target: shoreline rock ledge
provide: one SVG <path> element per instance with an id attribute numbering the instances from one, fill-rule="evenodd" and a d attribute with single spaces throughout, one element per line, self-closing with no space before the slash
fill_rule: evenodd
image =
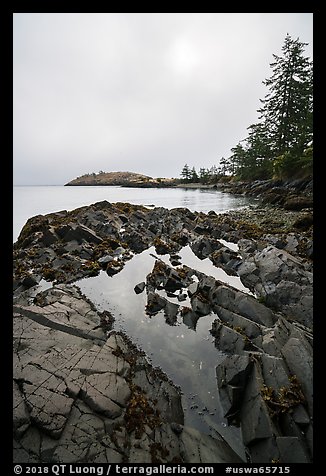
<path id="1" fill-rule="evenodd" d="M 183 208 L 169 210 L 103 201 L 68 212 L 62 211 L 29 219 L 14 246 L 14 285 L 13 308 L 14 348 L 13 388 L 14 394 L 14 463 L 57 463 L 186 463 L 312 463 L 313 405 L 312 367 L 313 343 L 312 300 L 312 225 L 303 229 L 296 227 L 306 212 L 256 208 L 219 215 L 213 213 L 195 213 Z M 216 362 L 216 397 L 229 426 L 239 426 L 244 453 L 239 456 L 230 437 L 226 441 L 214 431 L 214 437 L 185 425 L 180 389 L 159 369 L 152 366 L 144 352 L 135 346 L 128 336 L 114 329 L 114 316 L 107 311 L 100 312 L 73 282 L 105 271 L 110 277 L 120 272 L 129 259 L 153 246 L 157 255 L 170 255 L 170 265 L 154 255 L 152 271 L 134 291 L 145 295 L 144 312 L 150 315 L 160 314 L 169 326 L 177 325 L 178 318 L 195 330 L 197 320 L 208 314 L 214 317 L 210 332 L 223 359 Z M 231 276 L 239 276 L 251 295 L 179 262 L 178 252 L 187 245 L 200 260 L 207 258 Z M 174 295 L 179 297 L 176 304 L 168 299 Z M 228 241 L 238 246 L 229 249 Z"/>

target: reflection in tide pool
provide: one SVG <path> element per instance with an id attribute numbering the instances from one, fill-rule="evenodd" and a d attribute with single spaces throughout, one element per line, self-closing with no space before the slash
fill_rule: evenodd
<path id="1" fill-rule="evenodd" d="M 239 438 L 239 429 L 235 427 L 227 427 L 221 411 L 216 384 L 215 368 L 226 356 L 214 346 L 214 339 L 209 331 L 216 316 L 212 315 L 202 316 L 198 320 L 194 330 L 193 326 L 184 324 L 180 315 L 175 326 L 167 325 L 163 311 L 151 317 L 145 314 L 146 298 L 146 291 L 139 294 L 134 293 L 134 285 L 146 280 L 146 275 L 152 271 L 155 261 L 151 254 L 155 253 L 155 249 L 151 248 L 133 257 L 133 259 L 126 263 L 122 271 L 110 278 L 104 271 L 98 276 L 81 280 L 76 283 L 84 294 L 92 301 L 99 310 L 109 310 L 115 318 L 114 329 L 125 332 L 149 357 L 154 366 L 159 366 L 172 379 L 175 384 L 180 386 L 183 393 L 183 404 L 185 416 L 185 424 L 194 427 L 203 432 L 213 434 L 215 430 L 225 438 L 229 443 L 240 455 L 244 456 L 243 448 Z M 197 259 L 204 267 L 202 271 L 221 280 L 221 270 L 217 268 L 208 260 L 201 261 L 194 255 L 189 247 L 185 247 L 178 253 L 182 258 L 182 263 L 191 267 L 198 266 Z M 159 257 L 169 264 L 167 255 Z"/>

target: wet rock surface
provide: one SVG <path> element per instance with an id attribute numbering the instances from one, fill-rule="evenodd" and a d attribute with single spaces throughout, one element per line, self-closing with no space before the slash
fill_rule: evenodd
<path id="1" fill-rule="evenodd" d="M 126 336 L 104 330 L 101 325 L 101 317 L 73 286 L 61 285 L 42 292 L 37 298 L 42 301 L 42 306 L 29 302 L 25 292 L 24 299 L 17 299 L 14 308 L 14 427 L 15 442 L 14 462 L 97 462 L 203 462 L 207 459 L 214 462 L 241 461 L 222 439 L 215 440 L 192 429 L 183 426 L 183 412 L 180 401 L 180 392 L 163 373 L 149 364 L 145 355 L 134 346 Z M 33 319 L 34 315 L 44 316 L 47 320 Z M 66 328 L 56 326 L 62 322 L 66 323 Z M 79 333 L 69 331 L 78 328 Z"/>
<path id="2" fill-rule="evenodd" d="M 191 212 L 184 208 L 170 210 L 117 203 L 100 202 L 87 207 L 30 218 L 14 246 L 14 462 L 175 462 L 207 463 L 220 462 L 239 462 L 243 460 L 222 437 L 205 435 L 194 428 L 185 426 L 180 391 L 161 371 L 151 365 L 143 352 L 134 346 L 127 336 L 112 329 L 114 318 L 108 311 L 100 312 L 71 282 L 105 271 L 110 277 L 119 273 L 133 256 L 152 246 L 155 250 L 152 270 L 133 290 L 146 300 L 145 311 L 149 319 L 161 312 L 168 326 L 176 326 L 181 320 L 194 331 L 199 319 L 207 315 L 215 317 L 210 331 L 224 357 L 216 366 L 216 390 L 227 424 L 240 427 L 248 462 L 312 462 L 312 416 L 313 406 L 312 383 L 312 226 L 307 211 L 280 210 L 258 208 L 218 215 Z M 201 261 L 207 259 L 230 275 L 238 276 L 252 294 L 248 294 L 182 263 L 178 253 L 187 244 Z M 170 255 L 169 264 L 156 255 Z M 231 249 L 226 242 L 237 243 Z M 42 291 L 48 280 L 50 288 Z"/>
<path id="3" fill-rule="evenodd" d="M 266 180 L 259 180 L 247 182 L 243 181 L 227 182 L 225 183 L 219 182 L 215 187 L 221 190 L 231 193 L 240 194 L 258 197 L 265 203 L 276 205 L 285 209 L 299 211 L 304 209 L 313 207 L 313 181 L 311 177 L 306 177 L 306 178 L 291 180 L 276 180 L 272 179 Z"/>

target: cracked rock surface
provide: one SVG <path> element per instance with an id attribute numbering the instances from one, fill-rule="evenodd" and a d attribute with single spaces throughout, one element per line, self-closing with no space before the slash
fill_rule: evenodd
<path id="1" fill-rule="evenodd" d="M 225 357 L 216 364 L 216 390 L 227 424 L 239 426 L 247 460 L 254 463 L 312 462 L 313 388 L 312 384 L 313 348 L 312 287 L 312 226 L 299 227 L 307 211 L 271 213 L 262 209 L 218 215 L 191 212 L 183 208 L 170 210 L 117 203 L 100 202 L 71 212 L 63 211 L 29 219 L 14 246 L 14 297 L 13 308 L 14 354 L 13 390 L 14 400 L 14 459 L 15 463 L 38 462 L 111 462 L 148 463 L 152 462 L 193 463 L 238 462 L 243 461 L 217 433 L 214 438 L 185 426 L 180 392 L 162 371 L 150 365 L 144 353 L 135 347 L 127 336 L 112 329 L 114 318 L 108 311 L 100 312 L 72 283 L 80 278 L 97 275 L 101 270 L 112 276 L 120 272 L 133 255 L 154 246 L 157 254 L 170 254 L 171 267 L 156 257 L 152 272 L 136 285 L 134 292 L 146 294 L 145 312 L 151 317 L 162 311 L 168 326 L 177 326 L 180 318 L 194 331 L 199 319 L 209 314 L 214 317 L 211 331 L 217 348 Z M 180 263 L 177 253 L 187 244 L 200 260 L 207 259 L 230 275 L 239 277 L 252 294 L 246 293 Z M 227 248 L 225 241 L 236 243 L 236 249 Z M 54 285 L 42 291 L 47 280 Z M 178 303 L 168 300 L 171 295 L 177 297 Z M 181 306 L 186 299 L 191 305 Z M 167 298 L 159 294 L 163 289 Z"/>
<path id="2" fill-rule="evenodd" d="M 33 462 L 92 462 L 96 463 L 115 462 L 209 462 L 241 461 L 223 440 L 213 439 L 194 430 L 183 426 L 183 413 L 178 389 L 159 371 L 150 365 L 143 354 L 134 347 L 126 336 L 111 331 L 109 337 L 100 326 L 101 317 L 72 285 L 61 285 L 42 292 L 36 301 L 42 300 L 42 306 L 26 302 L 26 296 L 16 300 L 14 307 L 14 458 L 14 463 Z M 81 333 L 71 332 L 78 329 Z"/>

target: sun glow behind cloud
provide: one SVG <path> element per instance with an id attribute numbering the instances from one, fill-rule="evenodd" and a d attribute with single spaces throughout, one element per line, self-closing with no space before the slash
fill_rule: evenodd
<path id="1" fill-rule="evenodd" d="M 309 53 L 312 47 L 312 14 L 38 14 L 14 14 L 14 104 L 14 178 L 16 183 L 63 183 L 83 173 L 101 170 L 126 170 L 142 172 L 154 176 L 177 176 L 185 162 L 197 167 L 215 165 L 221 157 L 229 154 L 231 148 L 246 135 L 246 127 L 257 118 L 256 110 L 265 91 L 262 81 L 269 75 L 272 53 L 279 54 L 287 31 L 309 43 Z"/>

